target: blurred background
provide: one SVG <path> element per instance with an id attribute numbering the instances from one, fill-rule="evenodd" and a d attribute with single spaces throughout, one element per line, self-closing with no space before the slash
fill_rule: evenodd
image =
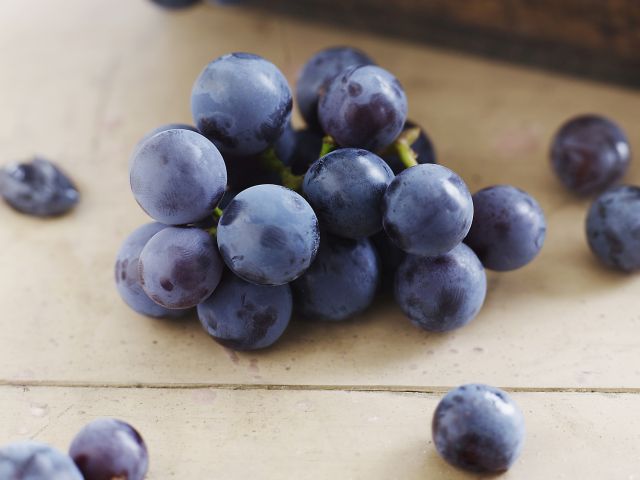
<path id="1" fill-rule="evenodd" d="M 635 0 L 365 0 L 223 0 L 215 3 L 234 4 L 297 16 L 323 23 L 327 23 L 369 31 L 373 33 L 401 37 L 490 57 L 637 87 L 640 83 L 640 2 Z"/>

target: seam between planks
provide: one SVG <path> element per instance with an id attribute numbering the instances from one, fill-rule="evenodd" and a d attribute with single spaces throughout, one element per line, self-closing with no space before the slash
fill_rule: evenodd
<path id="1" fill-rule="evenodd" d="M 302 391 L 353 392 L 379 392 L 417 394 L 443 394 L 455 386 L 399 386 L 377 385 L 315 385 L 293 384 L 244 384 L 222 383 L 131 383 L 97 382 L 47 381 L 30 380 L 26 381 L 18 381 L 0 380 L 0 387 L 47 388 L 110 389 L 153 389 L 186 390 L 211 389 L 226 390 Z M 516 393 L 580 393 L 609 394 L 640 394 L 640 388 L 579 387 L 515 387 L 503 386 L 499 388 Z"/>

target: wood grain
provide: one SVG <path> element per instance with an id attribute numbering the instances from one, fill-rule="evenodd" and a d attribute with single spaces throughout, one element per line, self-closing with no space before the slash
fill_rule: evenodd
<path id="1" fill-rule="evenodd" d="M 429 425 L 440 395 L 379 392 L 258 391 L 214 389 L 177 390 L 173 389 L 12 388 L 0 388 L 0 444 L 10 440 L 33 438 L 66 449 L 72 438 L 86 422 L 102 416 L 113 416 L 129 420 L 143 433 L 150 452 L 150 470 L 147 480 L 174 479 L 305 479 L 456 480 L 479 478 L 453 469 L 438 457 L 432 442 Z M 640 450 L 640 420 L 637 395 L 518 393 L 513 397 L 525 413 L 527 436 L 522 458 L 501 479 L 530 479 L 587 478 L 629 479 L 638 473 Z"/>
<path id="2" fill-rule="evenodd" d="M 439 391 L 474 380 L 517 390 L 531 429 L 525 456 L 509 478 L 627 478 L 637 471 L 640 313 L 638 299 L 640 277 L 616 274 L 601 267 L 589 254 L 582 229 L 588 203 L 565 194 L 549 171 L 547 153 L 551 136 L 560 123 L 574 114 L 591 111 L 611 116 L 629 133 L 634 151 L 640 151 L 640 95 L 636 92 L 537 72 L 413 44 L 249 10 L 202 7 L 169 16 L 146 1 L 67 0 L 64 8 L 46 0 L 0 2 L 0 153 L 4 163 L 39 153 L 59 162 L 77 180 L 83 200 L 71 215 L 52 221 L 35 220 L 0 207 L 0 385 L 0 442 L 31 435 L 63 446 L 82 423 L 96 415 L 124 416 L 140 427 L 154 448 L 153 478 L 213 478 L 212 464 L 229 478 L 297 478 L 372 478 L 463 478 L 440 462 L 428 444 L 427 425 Z M 338 325 L 295 322 L 280 344 L 268 351 L 236 355 L 208 339 L 194 317 L 181 321 L 152 320 L 135 315 L 120 301 L 113 284 L 113 258 L 123 238 L 147 218 L 129 194 L 127 161 L 134 144 L 147 130 L 171 121 L 190 121 L 189 96 L 193 80 L 208 61 L 228 51 L 252 51 L 272 59 L 293 83 L 302 64 L 315 51 L 334 44 L 352 44 L 369 52 L 381 65 L 396 73 L 408 92 L 411 117 L 426 127 L 435 142 L 441 162 L 459 172 L 473 190 L 495 183 L 512 183 L 537 196 L 549 219 L 549 235 L 542 255 L 527 268 L 508 274 L 489 274 L 489 298 L 481 315 L 468 327 L 447 335 L 430 335 L 413 327 L 386 298 L 360 318 Z M 30 410 L 31 402 L 48 404 L 49 415 L 39 417 Z M 640 170 L 633 164 L 626 181 L 640 184 Z M 314 412 L 305 413 L 305 402 L 313 404 Z M 246 460 L 247 450 L 255 456 L 254 464 Z"/>
<path id="3" fill-rule="evenodd" d="M 349 0 L 327 2 L 323 0 L 246 0 L 246 3 L 271 11 L 275 10 L 300 17 L 367 31 L 420 41 L 481 55 L 640 87 L 640 5 L 635 0 L 546 0 L 540 1 L 516 0 L 403 0 L 391 2 L 384 0 Z"/>

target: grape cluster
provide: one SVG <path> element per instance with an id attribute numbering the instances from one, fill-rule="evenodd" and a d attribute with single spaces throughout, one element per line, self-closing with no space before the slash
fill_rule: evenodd
<path id="1" fill-rule="evenodd" d="M 151 316 L 180 316 L 195 307 L 204 330 L 223 346 L 240 351 L 271 346 L 283 334 L 293 314 L 315 320 L 344 321 L 367 310 L 383 287 L 393 285 L 396 302 L 414 324 L 430 332 L 445 332 L 465 325 L 479 313 L 487 293 L 485 267 L 503 271 L 523 267 L 542 249 L 546 220 L 536 200 L 512 186 L 493 186 L 472 196 L 460 175 L 437 163 L 432 142 L 421 127 L 407 120 L 407 98 L 399 80 L 361 51 L 345 46 L 318 51 L 303 67 L 296 86 L 297 103 L 308 127 L 297 130 L 291 126 L 292 94 L 282 73 L 268 60 L 249 53 L 232 53 L 219 57 L 206 66 L 194 83 L 190 102 L 196 127 L 173 123 L 151 131 L 138 143 L 130 160 L 130 185 L 137 203 L 157 222 L 141 226 L 126 239 L 116 259 L 116 283 L 122 298 L 137 312 Z"/>
<path id="2" fill-rule="evenodd" d="M 113 418 L 98 418 L 85 426 L 74 438 L 69 449 L 69 453 L 65 454 L 48 445 L 33 441 L 23 441 L 10 444 L 0 448 L 0 479 L 22 480 L 109 480 L 114 479 L 143 480 L 148 470 L 148 452 L 144 441 L 138 432 L 129 424 Z"/>

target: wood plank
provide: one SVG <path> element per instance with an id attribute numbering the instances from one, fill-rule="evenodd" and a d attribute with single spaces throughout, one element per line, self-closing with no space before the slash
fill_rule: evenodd
<path id="1" fill-rule="evenodd" d="M 167 389 L 21 388 L 1 387 L 0 392 L 0 444 L 23 438 L 35 438 L 65 449 L 77 431 L 87 422 L 99 416 L 115 416 L 129 421 L 139 429 L 148 443 L 151 467 L 148 480 L 172 478 L 199 479 L 312 479 L 449 480 L 479 478 L 456 471 L 439 458 L 431 442 L 430 421 L 440 395 L 379 392 L 226 390 L 204 389 L 185 390 Z M 620 395 L 549 393 L 517 393 L 514 398 L 525 412 L 527 435 L 522 457 L 502 479 L 578 478 L 634 479 L 640 468 L 640 423 L 638 395 Z"/>
<path id="2" fill-rule="evenodd" d="M 1 317 L 0 380 L 14 382 L 56 382 L 102 384 L 241 384 L 447 386 L 472 380 L 515 387 L 640 388 L 637 342 L 640 332 L 638 306 L 639 276 L 621 276 L 601 268 L 588 252 L 582 230 L 588 202 L 565 195 L 547 166 L 547 150 L 552 132 L 567 116 L 591 110 L 615 117 L 628 132 L 634 149 L 640 152 L 640 94 L 540 73 L 418 46 L 243 10 L 204 7 L 170 16 L 143 1 L 126 2 L 126 14 L 107 0 L 68 0 L 65 10 L 46 0 L 4 0 L 0 5 L 0 155 L 6 162 L 39 152 L 58 161 L 78 180 L 84 198 L 78 209 L 66 218 L 42 222 L 0 207 L 0 303 L 5 311 Z M 189 93 L 193 80 L 206 61 L 230 50 L 252 50 L 278 63 L 292 82 L 306 57 L 323 46 L 348 43 L 361 47 L 398 75 L 408 91 L 411 117 L 423 124 L 434 138 L 442 163 L 460 172 L 473 190 L 494 183 L 513 183 L 538 197 L 549 218 L 549 237 L 540 259 L 521 271 L 502 275 L 490 274 L 489 302 L 474 323 L 450 335 L 430 335 L 413 328 L 393 305 L 384 302 L 359 319 L 338 326 L 296 322 L 280 344 L 267 352 L 234 355 L 210 341 L 193 318 L 183 322 L 156 321 L 135 315 L 122 304 L 113 285 L 112 261 L 122 239 L 146 218 L 130 195 L 127 176 L 128 153 L 147 129 L 168 121 L 189 121 Z M 640 171 L 634 163 L 627 181 L 640 183 Z"/>

